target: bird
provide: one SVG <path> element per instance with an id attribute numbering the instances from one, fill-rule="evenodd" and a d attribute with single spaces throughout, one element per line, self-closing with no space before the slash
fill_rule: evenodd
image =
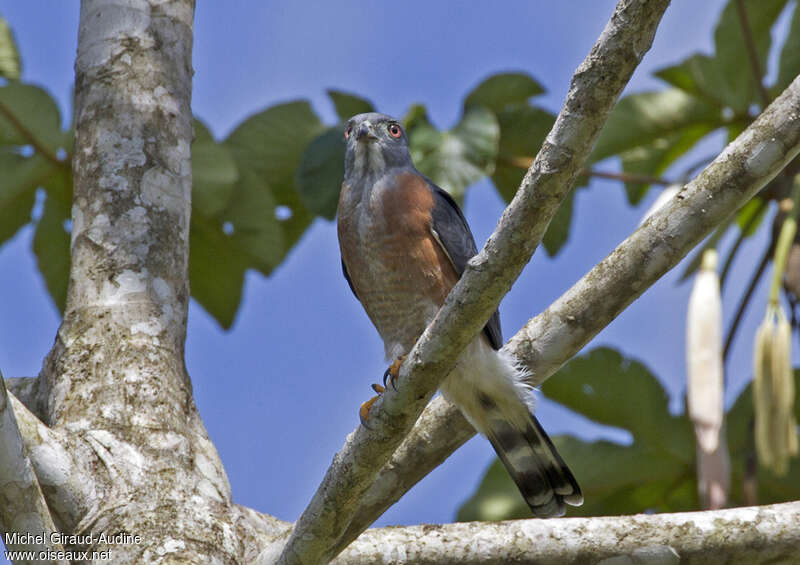
<path id="1" fill-rule="evenodd" d="M 345 171 L 337 208 L 337 229 L 344 277 L 384 342 L 386 358 L 392 362 L 384 377 L 394 387 L 402 361 L 435 315 L 477 251 L 473 235 L 462 212 L 452 197 L 415 168 L 410 154 L 407 135 L 400 121 L 379 112 L 357 114 L 344 123 Z M 478 432 L 486 435 L 535 517 L 562 516 L 567 504 L 579 506 L 584 501 L 579 485 L 532 411 L 533 398 L 526 371 L 511 354 L 503 350 L 499 311 L 495 311 L 481 332 L 461 354 L 455 367 L 439 387 L 443 396 L 456 405 Z M 364 403 L 360 411 L 362 423 L 368 427 L 369 410 L 376 397 Z M 385 387 L 372 385 L 379 394 Z"/>

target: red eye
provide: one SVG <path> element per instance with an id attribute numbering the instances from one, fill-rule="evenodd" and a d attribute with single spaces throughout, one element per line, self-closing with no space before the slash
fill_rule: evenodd
<path id="1" fill-rule="evenodd" d="M 346 140 L 349 139 L 350 136 L 352 131 L 352 126 L 350 126 L 348 125 L 344 132 L 344 137 Z"/>
<path id="2" fill-rule="evenodd" d="M 402 131 L 399 125 L 393 123 L 388 126 L 388 130 L 391 136 L 395 138 L 400 138 L 402 134 Z"/>

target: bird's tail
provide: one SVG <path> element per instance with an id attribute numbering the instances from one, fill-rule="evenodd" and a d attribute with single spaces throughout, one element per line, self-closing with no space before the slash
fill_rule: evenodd
<path id="1" fill-rule="evenodd" d="M 481 338 L 472 343 L 462 356 L 457 367 L 443 384 L 442 390 L 447 397 L 456 404 L 478 431 L 486 435 L 534 514 L 539 517 L 563 516 L 566 504 L 581 505 L 583 498 L 579 485 L 547 435 L 531 411 L 532 400 L 530 387 L 525 383 L 527 375 L 519 369 L 514 358 L 502 351 L 495 351 Z"/>
<path id="2" fill-rule="evenodd" d="M 534 515 L 538 517 L 562 516 L 565 512 L 565 503 L 572 505 L 582 505 L 583 498 L 579 485 L 547 435 L 533 414 L 528 413 L 529 420 L 523 430 L 506 419 L 489 417 L 488 428 L 485 433 Z"/>

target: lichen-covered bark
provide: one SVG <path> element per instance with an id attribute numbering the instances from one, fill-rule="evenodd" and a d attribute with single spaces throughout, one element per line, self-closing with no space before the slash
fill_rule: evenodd
<path id="1" fill-rule="evenodd" d="M 462 277 L 431 324 L 409 354 L 400 372 L 403 388 L 383 395 L 370 412 L 371 432 L 360 427 L 349 436 L 344 447 L 337 455 L 309 505 L 298 520 L 279 562 L 285 565 L 324 562 L 335 556 L 333 549 L 350 524 L 362 498 L 380 470 L 408 432 L 441 381 L 453 367 L 459 354 L 478 333 L 529 260 L 559 204 L 571 187 L 617 99 L 639 62 L 651 45 L 657 26 L 668 4 L 668 0 L 620 0 L 609 22 L 587 58 L 575 72 L 564 106 L 517 194 L 484 249 L 470 261 Z"/>
<path id="2" fill-rule="evenodd" d="M 83 0 L 81 7 L 76 72 L 74 175 L 70 280 L 65 314 L 54 345 L 43 367 L 40 390 L 46 424 L 75 438 L 96 478 L 95 506 L 75 524 L 63 516 L 62 529 L 95 534 L 90 550 L 111 550 L 114 563 L 234 562 L 239 551 L 231 516 L 231 493 L 225 473 L 197 415 L 183 358 L 188 300 L 188 241 L 190 213 L 192 116 L 190 111 L 193 0 Z M 141 536 L 141 543 L 114 545 L 95 540 L 102 533 L 124 532 Z"/>
<path id="3" fill-rule="evenodd" d="M 387 565 L 397 563 L 413 563 L 417 565 L 449 565 L 455 563 L 473 565 L 505 564 L 568 565 L 627 565 L 648 564 L 659 565 L 698 564 L 758 565 L 762 564 L 797 563 L 800 540 L 800 501 L 763 507 L 750 507 L 704 512 L 588 518 L 572 518 L 484 523 L 478 522 L 375 529 L 366 532 L 334 561 L 337 565 Z"/>
<path id="4" fill-rule="evenodd" d="M 13 535 L 4 539 L 8 550 L 34 550 L 37 555 L 43 552 L 57 552 L 64 549 L 51 535 L 57 531 L 32 465 L 28 457 L 17 422 L 10 398 L 0 374 L 0 461 L 0 531 Z M 37 537 L 33 540 L 18 541 L 13 537 L 14 533 L 24 535 L 32 531 Z M 42 563 L 66 563 L 61 558 L 38 560 Z"/>

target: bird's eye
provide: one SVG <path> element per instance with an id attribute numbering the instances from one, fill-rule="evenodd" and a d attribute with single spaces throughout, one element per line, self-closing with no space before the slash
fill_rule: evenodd
<path id="1" fill-rule="evenodd" d="M 344 133 L 344 137 L 346 140 L 349 139 L 350 136 L 352 132 L 352 126 L 350 125 L 348 125 L 345 130 Z"/>
<path id="2" fill-rule="evenodd" d="M 402 131 L 399 125 L 395 123 L 391 123 L 388 127 L 388 131 L 392 137 L 396 138 L 400 138 L 402 134 Z"/>

